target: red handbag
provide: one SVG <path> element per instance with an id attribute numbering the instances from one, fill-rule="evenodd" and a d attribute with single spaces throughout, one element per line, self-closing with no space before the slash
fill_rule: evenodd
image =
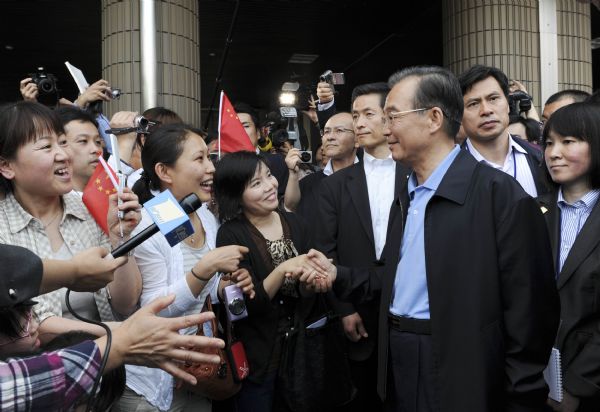
<path id="1" fill-rule="evenodd" d="M 222 400 L 230 397 L 236 394 L 241 388 L 241 381 L 247 377 L 249 373 L 249 367 L 243 346 L 241 342 L 233 342 L 231 324 L 227 321 L 225 336 L 226 347 L 224 349 L 214 348 L 200 348 L 195 350 L 208 354 L 215 354 L 219 356 L 220 360 L 218 364 L 201 363 L 182 366 L 182 369 L 194 376 L 198 382 L 195 386 L 184 382 L 184 387 L 193 392 L 214 400 Z M 214 337 L 219 337 L 219 327 L 216 317 L 210 322 Z M 210 294 L 206 299 L 202 311 L 213 311 Z M 204 336 L 203 325 L 199 325 L 197 335 Z"/>

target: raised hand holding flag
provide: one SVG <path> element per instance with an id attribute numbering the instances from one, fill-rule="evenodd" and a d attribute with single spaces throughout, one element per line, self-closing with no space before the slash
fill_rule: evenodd
<path id="1" fill-rule="evenodd" d="M 93 174 L 90 178 L 83 192 L 82 200 L 89 212 L 97 223 L 108 236 L 109 230 L 107 221 L 107 217 L 109 208 L 109 196 L 117 191 L 116 174 L 100 155 L 99 162 Z"/>

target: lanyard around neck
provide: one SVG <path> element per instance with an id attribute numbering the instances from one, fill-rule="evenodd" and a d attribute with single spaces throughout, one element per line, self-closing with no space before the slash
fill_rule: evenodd
<path id="1" fill-rule="evenodd" d="M 516 151 L 514 146 L 512 146 L 513 166 L 513 177 L 516 181 L 517 177 L 517 170 L 516 155 Z M 467 150 L 470 154 L 469 144 L 465 144 L 466 151 Z"/>

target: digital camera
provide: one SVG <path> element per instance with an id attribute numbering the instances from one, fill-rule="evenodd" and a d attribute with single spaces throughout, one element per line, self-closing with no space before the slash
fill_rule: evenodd
<path id="1" fill-rule="evenodd" d="M 299 154 L 300 154 L 300 158 L 302 163 L 311 163 L 312 161 L 312 152 L 310 151 L 300 151 Z"/>
<path id="2" fill-rule="evenodd" d="M 330 70 L 326 70 L 323 74 L 320 75 L 320 81 L 326 82 L 332 85 L 341 85 L 345 84 L 345 77 L 344 73 L 334 73 Z"/>
<path id="3" fill-rule="evenodd" d="M 106 94 L 109 98 L 113 100 L 117 100 L 121 97 L 122 93 L 121 89 L 117 88 L 114 88 L 109 91 L 106 92 Z"/>
<path id="4" fill-rule="evenodd" d="M 37 86 L 38 90 L 40 96 L 46 94 L 46 95 L 53 94 L 57 94 L 58 90 L 57 83 L 57 78 L 52 74 L 44 72 L 44 67 L 38 67 L 37 73 L 31 73 L 28 75 Z"/>
<path id="5" fill-rule="evenodd" d="M 247 317 L 248 315 L 247 310 L 244 299 L 242 290 L 238 286 L 234 285 L 231 285 L 224 288 L 223 291 L 225 306 L 227 310 L 226 311 L 228 317 L 231 322 L 239 320 Z"/>

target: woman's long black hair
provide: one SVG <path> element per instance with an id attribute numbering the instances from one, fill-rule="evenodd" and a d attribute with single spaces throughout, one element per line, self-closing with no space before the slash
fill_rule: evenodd
<path id="1" fill-rule="evenodd" d="M 228 154 L 221 159 L 216 166 L 213 182 L 213 192 L 219 211 L 219 218 L 221 222 L 233 219 L 242 214 L 242 196 L 245 189 L 259 167 L 268 167 L 263 157 L 253 152 L 245 151 L 241 151 Z"/>

